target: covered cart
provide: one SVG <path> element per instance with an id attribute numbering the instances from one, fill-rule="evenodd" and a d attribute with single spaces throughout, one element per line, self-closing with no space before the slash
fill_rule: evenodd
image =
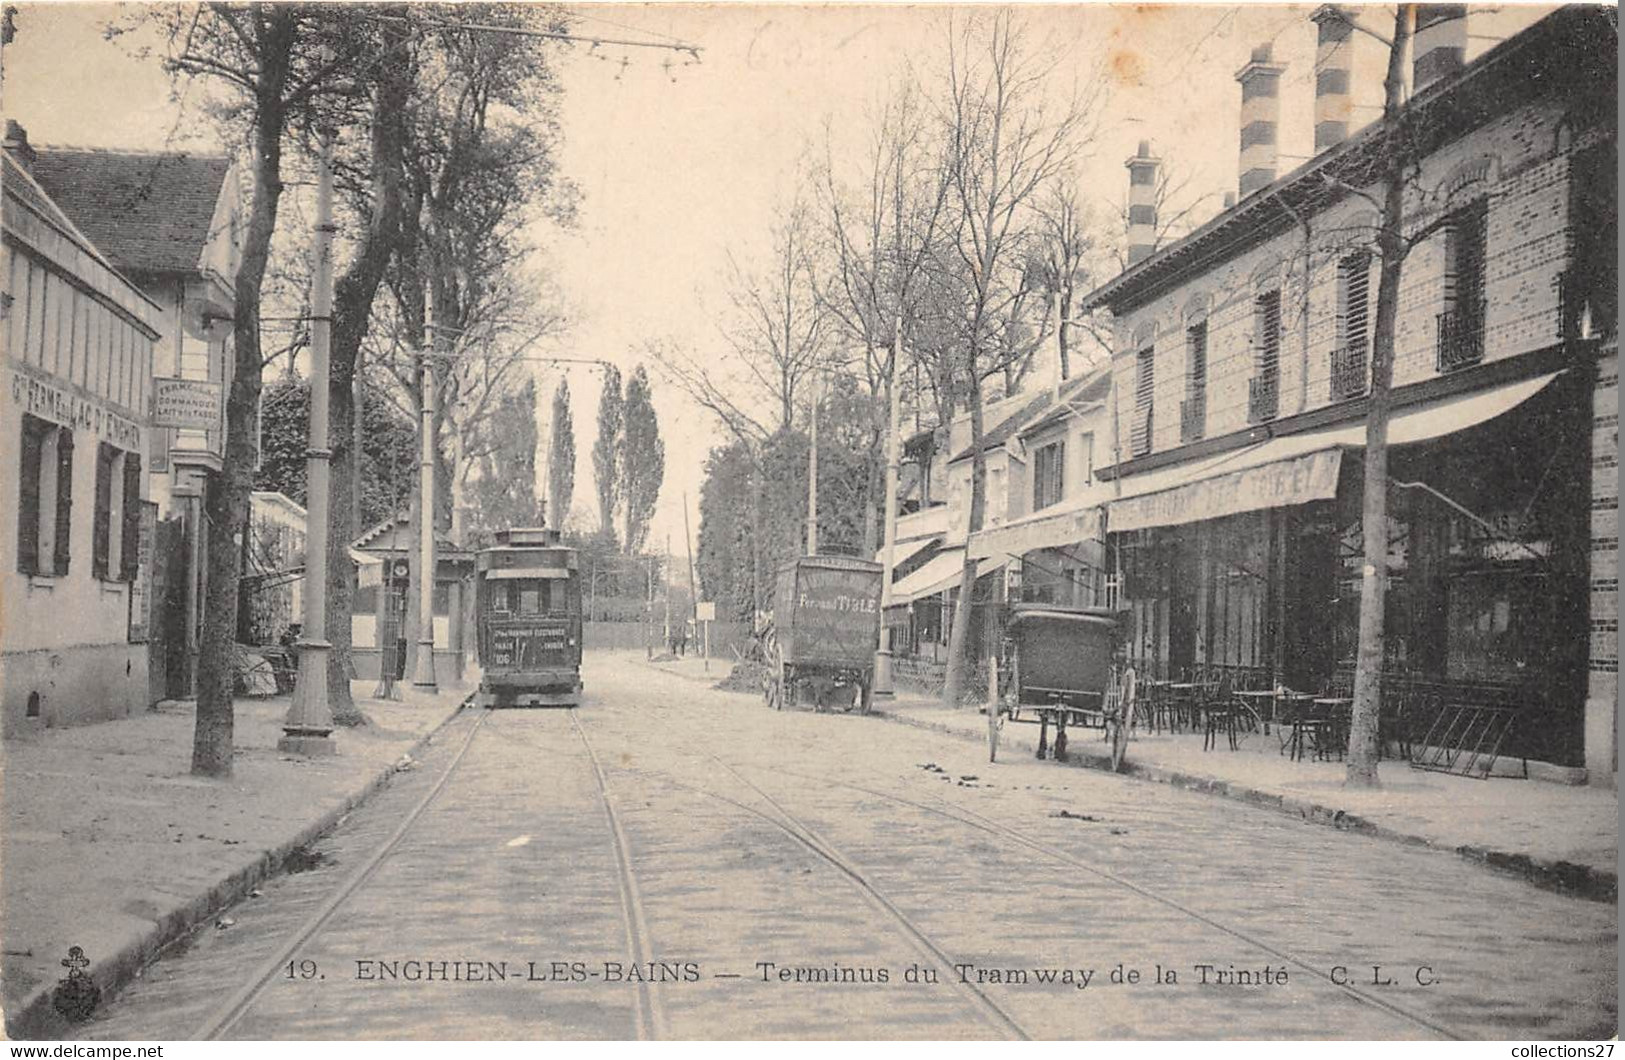
<path id="1" fill-rule="evenodd" d="M 869 710 L 874 658 L 879 634 L 882 567 L 877 563 L 841 556 L 804 556 L 778 572 L 772 636 L 766 647 L 765 699 L 775 709 L 795 705 L 800 695 L 810 696 L 817 709 L 836 704 Z"/>
<path id="2" fill-rule="evenodd" d="M 1054 752 L 1056 759 L 1065 758 L 1067 724 L 1101 728 L 1110 745 L 1113 768 L 1121 767 L 1134 692 L 1132 670 L 1120 675 L 1114 671 L 1113 659 L 1120 635 L 1120 615 L 1114 610 L 1031 603 L 1012 606 L 1008 627 L 1015 653 L 1016 711 L 1032 710 L 1041 724 L 1038 758 L 1046 756 L 1049 726 L 1054 725 L 1056 732 Z"/>

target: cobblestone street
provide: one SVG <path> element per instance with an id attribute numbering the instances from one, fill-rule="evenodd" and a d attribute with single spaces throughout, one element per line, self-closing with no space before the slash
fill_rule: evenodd
<path id="1" fill-rule="evenodd" d="M 304 871 L 282 877 L 171 951 L 82 1031 L 87 1038 L 188 1038 L 231 993 L 244 986 L 424 798 L 477 724 L 479 728 L 442 790 L 386 858 L 267 982 L 227 1034 L 243 1038 L 715 1037 L 818 1038 L 1567 1037 L 1611 1035 L 1616 1022 L 1615 907 L 1548 894 L 1440 854 L 1298 823 L 1277 814 L 1156 785 L 1020 759 L 989 766 L 973 744 L 856 716 L 767 712 L 757 697 L 713 691 L 625 656 L 592 655 L 586 664 L 587 701 L 579 711 L 465 712 L 417 763 L 311 849 Z"/>

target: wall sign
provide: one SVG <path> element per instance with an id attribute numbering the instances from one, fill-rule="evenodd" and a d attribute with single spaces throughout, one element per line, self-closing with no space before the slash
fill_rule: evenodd
<path id="1" fill-rule="evenodd" d="M 220 384 L 202 380 L 154 377 L 154 422 L 155 426 L 196 429 L 215 429 L 219 427 L 222 410 Z"/>
<path id="2" fill-rule="evenodd" d="M 1335 448 L 1204 479 L 1157 492 L 1110 502 L 1109 529 L 1115 532 L 1201 521 L 1249 511 L 1299 505 L 1336 496 L 1342 450 Z"/>
<path id="3" fill-rule="evenodd" d="M 137 546 L 137 570 L 129 592 L 128 641 L 132 643 L 147 642 L 150 638 L 152 611 L 152 571 L 158 506 L 156 502 L 142 501 L 141 505 Z"/>

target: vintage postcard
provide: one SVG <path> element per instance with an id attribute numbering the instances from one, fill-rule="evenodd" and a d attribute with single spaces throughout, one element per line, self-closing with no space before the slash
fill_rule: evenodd
<path id="1" fill-rule="evenodd" d="M 409 3 L 6 4 L 3 20 L 3 346 L 0 392 L 0 931 L 6 1035 L 79 1055 L 153 1056 L 180 1041 L 659 1040 L 1505 1041 L 1533 1056 L 1610 1056 L 1618 1017 L 1617 11 L 1597 5 L 761 5 Z"/>

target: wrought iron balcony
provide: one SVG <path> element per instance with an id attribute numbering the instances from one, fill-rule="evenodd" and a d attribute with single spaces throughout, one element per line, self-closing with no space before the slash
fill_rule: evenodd
<path id="1" fill-rule="evenodd" d="M 1131 455 L 1136 457 L 1147 455 L 1151 452 L 1152 444 L 1153 409 L 1150 404 L 1134 410 L 1130 434 Z"/>
<path id="2" fill-rule="evenodd" d="M 1482 362 L 1484 353 L 1486 301 L 1480 299 L 1475 302 L 1437 316 L 1437 371 L 1448 372 Z"/>
<path id="3" fill-rule="evenodd" d="M 1278 413 L 1279 405 L 1279 376 L 1275 373 L 1251 379 L 1249 385 L 1248 419 L 1250 423 L 1261 423 L 1274 419 Z"/>
<path id="4" fill-rule="evenodd" d="M 1187 443 L 1201 440 L 1205 433 L 1205 391 L 1193 391 L 1181 404 L 1180 414 L 1181 432 L 1181 443 Z"/>
<path id="5" fill-rule="evenodd" d="M 1363 340 L 1333 349 L 1330 364 L 1330 401 L 1337 402 L 1357 398 L 1366 394 L 1369 384 L 1369 372 L 1367 352 L 1367 345 Z"/>

